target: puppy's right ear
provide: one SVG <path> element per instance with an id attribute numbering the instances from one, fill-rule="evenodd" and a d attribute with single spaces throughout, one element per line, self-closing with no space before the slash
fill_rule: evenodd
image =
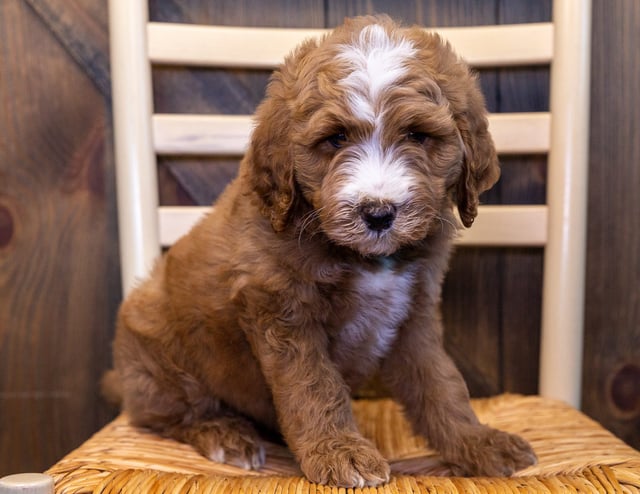
<path id="1" fill-rule="evenodd" d="M 249 148 L 242 164 L 241 172 L 259 201 L 259 207 L 262 214 L 270 220 L 274 231 L 278 232 L 283 231 L 288 221 L 289 214 L 294 202 L 294 189 L 293 164 L 291 159 L 289 146 L 287 139 L 290 116 L 285 103 L 279 98 L 270 96 L 261 104 L 256 113 L 256 126 L 253 131 Z M 270 90 L 279 83 L 272 81 L 270 85 Z"/>
<path id="2" fill-rule="evenodd" d="M 298 71 L 301 59 L 318 44 L 314 41 L 307 41 L 285 60 L 284 64 L 271 75 L 265 99 L 259 106 L 255 115 L 256 126 L 253 131 L 249 148 L 241 166 L 241 172 L 260 202 L 259 206 L 262 214 L 269 219 L 275 232 L 279 232 L 285 229 L 290 219 L 295 202 L 295 187 L 294 164 L 291 146 L 293 114 L 299 90 L 296 86 L 300 83 Z"/>

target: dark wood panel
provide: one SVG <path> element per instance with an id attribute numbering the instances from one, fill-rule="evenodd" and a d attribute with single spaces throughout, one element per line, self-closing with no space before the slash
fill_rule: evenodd
<path id="1" fill-rule="evenodd" d="M 97 384 L 102 371 L 108 365 L 113 322 L 119 290 L 115 226 L 111 172 L 107 170 L 111 152 L 105 144 L 110 134 L 107 107 L 104 97 L 54 37 L 42 18 L 38 18 L 25 2 L 10 0 L 0 3 L 0 96 L 3 110 L 0 114 L 0 207 L 5 224 L 0 250 L 0 474 L 44 469 L 91 434 L 111 416 L 100 404 Z"/>
<path id="2" fill-rule="evenodd" d="M 277 27 L 323 27 L 325 10 L 323 0 L 270 0 L 266 2 L 259 2 L 255 0 L 221 0 L 213 2 L 208 0 L 149 0 L 150 19 L 154 21 L 165 21 L 204 24 L 252 26 Z"/>
<path id="3" fill-rule="evenodd" d="M 640 128 L 638 124 L 640 100 L 640 2 L 633 0 L 608 1 L 595 0 L 593 6 L 592 97 L 591 101 L 589 210 L 585 324 L 584 410 L 636 447 L 640 448 L 640 197 Z"/>
<path id="4" fill-rule="evenodd" d="M 327 0 L 327 16 L 328 26 L 331 27 L 341 23 L 345 16 L 385 13 L 408 25 L 419 24 L 426 26 L 457 26 L 495 23 L 497 0 L 415 0 L 411 1 L 393 0 L 359 0 L 348 2 L 344 2 L 340 0 Z"/>
<path id="5" fill-rule="evenodd" d="M 111 92 L 109 71 L 108 34 L 108 18 L 105 14 L 107 9 L 104 2 L 73 0 L 24 0 L 47 27 L 47 29 L 64 48 L 68 54 L 91 79 L 103 94 L 109 97 Z"/>

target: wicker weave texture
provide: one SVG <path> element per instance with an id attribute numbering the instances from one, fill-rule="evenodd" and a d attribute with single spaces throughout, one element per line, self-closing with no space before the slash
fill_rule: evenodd
<path id="1" fill-rule="evenodd" d="M 483 493 L 505 493 L 528 492 L 544 493 L 575 492 L 580 493 L 625 492 L 625 488 L 617 480 L 609 467 L 593 467 L 577 474 L 545 477 L 536 476 L 513 479 L 491 478 L 454 478 L 426 476 L 401 476 L 392 478 L 390 483 L 378 488 L 349 489 L 326 487 L 310 483 L 299 477 L 254 477 L 250 481 L 242 477 L 232 477 L 174 474 L 156 471 L 124 470 L 116 471 L 99 484 L 94 492 L 102 494 L 159 492 L 168 493 L 192 494 L 199 493 L 224 494 L 234 493 L 253 494 L 380 494 Z"/>
<path id="2" fill-rule="evenodd" d="M 538 456 L 539 463 L 510 478 L 451 478 L 436 453 L 428 449 L 422 440 L 413 436 L 398 406 L 390 400 L 354 401 L 353 409 L 362 433 L 376 443 L 382 454 L 390 460 L 393 477 L 389 483 L 376 489 L 340 489 L 318 486 L 305 480 L 290 452 L 283 445 L 267 444 L 267 463 L 260 472 L 249 472 L 233 466 L 214 463 L 202 457 L 187 446 L 129 426 L 126 416 L 122 415 L 47 471 L 56 478 L 56 492 L 63 493 L 210 493 L 337 494 L 374 492 L 378 494 L 482 492 L 640 492 L 640 453 L 626 445 L 587 417 L 562 403 L 537 397 L 503 395 L 495 398 L 472 401 L 481 422 L 521 435 L 531 443 Z"/>

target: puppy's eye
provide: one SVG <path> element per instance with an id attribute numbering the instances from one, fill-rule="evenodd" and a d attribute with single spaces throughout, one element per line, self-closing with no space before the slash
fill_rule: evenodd
<path id="1" fill-rule="evenodd" d="M 336 149 L 339 149 L 343 147 L 347 141 L 347 138 L 345 133 L 344 132 L 340 132 L 332 135 L 326 138 L 326 142 L 327 142 Z"/>
<path id="2" fill-rule="evenodd" d="M 423 145 L 429 136 L 426 132 L 414 131 L 408 131 L 407 136 L 407 140 Z"/>

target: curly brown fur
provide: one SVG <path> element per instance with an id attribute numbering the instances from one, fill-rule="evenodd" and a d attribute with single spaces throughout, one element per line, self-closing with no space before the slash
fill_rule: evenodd
<path id="1" fill-rule="evenodd" d="M 160 259 L 148 279 L 133 291 L 120 308 L 113 355 L 126 409 L 133 423 L 188 443 L 212 459 L 258 469 L 265 459 L 257 426 L 280 431 L 311 481 L 342 486 L 378 485 L 389 479 L 389 464 L 358 431 L 350 409 L 350 392 L 378 369 L 412 424 L 459 474 L 506 475 L 535 461 L 533 452 L 523 439 L 480 425 L 469 404 L 467 387 L 443 347 L 439 307 L 442 282 L 457 224 L 453 209 L 457 206 L 463 224 L 470 227 L 477 213 L 478 195 L 497 180 L 499 172 L 483 101 L 474 76 L 443 40 L 418 28 L 401 28 L 384 16 L 351 19 L 323 40 L 303 43 L 274 74 L 256 117 L 257 124 L 237 179 L 230 184 L 210 213 Z"/>

